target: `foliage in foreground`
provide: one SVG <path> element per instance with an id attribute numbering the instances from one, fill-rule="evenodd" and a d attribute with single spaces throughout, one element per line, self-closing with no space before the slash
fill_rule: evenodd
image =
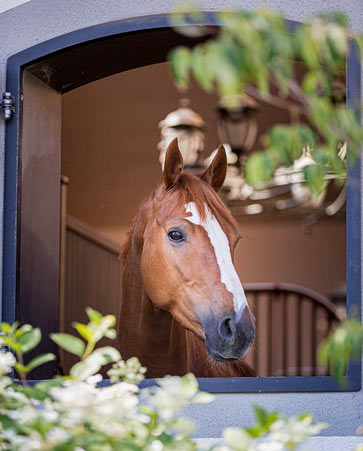
<path id="1" fill-rule="evenodd" d="M 323 367 L 329 366 L 339 383 L 343 384 L 343 376 L 344 376 L 349 362 L 359 359 L 361 355 L 361 349 L 363 342 L 363 325 L 356 319 L 353 318 L 340 322 L 336 329 L 332 332 L 322 344 L 319 349 L 318 357 L 321 364 Z"/>
<path id="2" fill-rule="evenodd" d="M 81 338 L 66 334 L 52 334 L 51 338 L 63 349 L 76 355 L 80 360 L 71 368 L 69 376 L 56 378 L 30 385 L 26 377 L 34 368 L 56 358 L 51 354 L 42 355 L 25 364 L 24 355 L 35 348 L 41 339 L 40 330 L 27 325 L 21 326 L 1 323 L 1 344 L 11 349 L 0 353 L 0 450 L 104 451 L 113 450 L 153 451 L 172 450 L 188 451 L 198 449 L 191 437 L 194 422 L 179 415 L 180 409 L 189 404 L 211 402 L 213 398 L 210 394 L 198 391 L 198 382 L 191 373 L 181 377 L 168 376 L 158 380 L 158 386 L 141 388 L 137 385 L 144 377 L 145 370 L 135 357 L 123 362 L 118 351 L 110 346 L 96 348 L 97 342 L 104 337 L 115 338 L 115 316 L 103 315 L 88 307 L 87 312 L 90 322 L 86 324 L 73 323 Z M 326 425 L 321 423 L 313 425 L 311 414 L 287 418 L 276 412 L 270 413 L 255 405 L 256 425 L 248 428 L 229 428 L 224 431 L 225 444 L 212 447 L 214 451 L 274 451 L 293 450 L 309 436 L 319 433 Z M 102 366 L 113 362 L 112 368 L 108 371 L 112 384 L 101 386 L 102 376 L 98 373 Z M 21 380 L 16 383 L 8 375 L 14 368 Z"/>
<path id="3" fill-rule="evenodd" d="M 176 85 L 184 91 L 189 85 L 191 75 L 206 92 L 216 92 L 224 106 L 232 110 L 239 107 L 242 95 L 248 94 L 268 104 L 282 108 L 289 112 L 291 124 L 273 126 L 261 142 L 261 152 L 255 152 L 248 159 L 245 170 L 247 181 L 258 188 L 271 181 L 278 166 L 291 166 L 295 160 L 302 156 L 304 148 L 312 149 L 311 155 L 316 162 L 304 168 L 305 182 L 316 196 L 326 187 L 326 180 L 332 176 L 343 181 L 346 176 L 346 164 L 339 151 L 344 143 L 348 143 L 348 163 L 361 151 L 363 131 L 359 116 L 351 107 L 347 108 L 344 101 L 345 87 L 342 78 L 352 38 L 363 53 L 363 36 L 350 33 L 347 27 L 347 19 L 341 12 L 315 16 L 311 21 L 300 25 L 294 34 L 288 32 L 287 25 L 282 16 L 269 10 L 243 11 L 216 13 L 220 27 L 198 27 L 202 13 L 198 10 L 188 14 L 181 8 L 173 17 L 172 23 L 181 33 L 210 35 L 208 40 L 190 49 L 186 47 L 177 47 L 169 55 Z M 302 61 L 306 70 L 300 83 L 296 82 L 294 60 Z M 361 105 L 354 99 L 356 111 L 361 109 Z"/>

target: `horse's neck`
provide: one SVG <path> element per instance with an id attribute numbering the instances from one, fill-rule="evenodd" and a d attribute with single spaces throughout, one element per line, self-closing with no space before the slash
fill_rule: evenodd
<path id="1" fill-rule="evenodd" d="M 224 377 L 247 376 L 252 375 L 247 365 L 240 361 L 220 364 L 210 359 L 203 342 L 181 326 L 169 313 L 154 307 L 143 287 L 142 282 L 140 264 L 142 249 L 142 236 L 145 226 L 145 221 L 140 218 L 140 222 L 136 221 L 131 242 L 127 254 L 123 277 L 123 296 L 121 306 L 119 325 L 118 346 L 124 359 L 136 356 L 140 359 L 141 363 L 148 368 L 147 377 L 160 377 L 167 374 L 176 375 L 183 375 L 191 371 L 198 377 Z"/>
<path id="2" fill-rule="evenodd" d="M 140 266 L 140 252 L 134 243 L 132 243 L 126 260 L 123 278 L 123 295 L 120 315 L 119 330 L 119 346 L 123 358 L 128 358 L 132 356 L 137 356 L 143 365 L 148 368 L 147 377 L 158 377 L 168 374 L 184 374 L 189 371 L 188 362 L 188 349 L 185 329 L 180 326 L 169 313 L 154 307 L 142 285 Z"/>

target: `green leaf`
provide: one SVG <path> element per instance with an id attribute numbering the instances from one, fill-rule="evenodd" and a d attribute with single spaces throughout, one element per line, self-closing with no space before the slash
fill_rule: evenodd
<path id="1" fill-rule="evenodd" d="M 247 182 L 256 187 L 262 187 L 266 182 L 270 181 L 276 168 L 276 165 L 271 156 L 265 152 L 259 152 L 254 154 L 249 157 L 246 163 L 245 171 Z"/>
<path id="2" fill-rule="evenodd" d="M 32 330 L 33 328 L 31 325 L 27 324 L 23 325 L 23 326 L 16 330 L 14 334 L 15 338 L 18 338 L 26 332 L 28 332 Z"/>
<path id="3" fill-rule="evenodd" d="M 210 63 L 211 58 L 211 54 L 209 46 L 203 46 L 199 45 L 194 48 L 191 61 L 191 66 L 193 73 L 195 79 L 205 91 L 209 92 L 212 90 L 213 86 L 214 73 Z"/>
<path id="4" fill-rule="evenodd" d="M 9 324 L 5 322 L 1 323 L 1 331 L 6 334 L 10 333 L 11 329 L 11 328 L 10 324 Z"/>
<path id="5" fill-rule="evenodd" d="M 318 164 L 312 164 L 314 165 L 309 165 L 304 168 L 304 173 L 306 182 L 311 189 L 312 193 L 316 196 L 320 195 L 324 188 L 325 188 L 326 184 L 324 177 L 325 176 L 325 172 L 322 166 Z"/>
<path id="6" fill-rule="evenodd" d="M 0 414 L 0 423 L 2 427 L 2 429 L 7 430 L 19 431 L 20 429 L 20 424 L 15 420 L 4 414 Z"/>
<path id="7" fill-rule="evenodd" d="M 19 323 L 20 322 L 16 321 L 10 326 L 10 333 L 14 334 L 17 328 L 18 328 Z"/>
<path id="8" fill-rule="evenodd" d="M 94 340 L 94 332 L 86 325 L 76 322 L 72 323 L 72 325 L 83 338 L 89 342 L 90 341 Z"/>
<path id="9" fill-rule="evenodd" d="M 84 342 L 80 339 L 69 334 L 61 333 L 54 333 L 50 334 L 50 338 L 59 346 L 65 350 L 78 356 L 81 357 L 83 356 L 85 350 L 85 346 Z"/>
<path id="10" fill-rule="evenodd" d="M 119 351 L 112 347 L 103 347 L 97 349 L 84 360 L 75 364 L 71 369 L 70 374 L 72 377 L 78 380 L 85 380 L 90 376 L 95 374 L 99 371 L 101 367 L 109 363 L 119 361 L 121 358 Z"/>
<path id="11" fill-rule="evenodd" d="M 253 405 L 253 406 L 257 420 L 259 426 L 263 427 L 263 428 L 266 434 L 268 432 L 272 424 L 277 420 L 279 415 L 278 412 L 269 412 L 257 405 Z"/>
<path id="12" fill-rule="evenodd" d="M 258 424 L 262 426 L 266 426 L 268 423 L 268 412 L 263 409 L 263 408 L 257 405 L 253 405 L 254 410 L 257 420 Z"/>
<path id="13" fill-rule="evenodd" d="M 245 430 L 250 436 L 254 438 L 258 438 L 263 437 L 266 433 L 265 429 L 260 427 L 261 426 L 254 426 L 249 428 L 245 428 Z"/>
<path id="14" fill-rule="evenodd" d="M 363 325 L 357 319 L 349 319 L 341 322 L 334 332 L 327 337 L 319 347 L 318 354 L 319 363 L 324 366 L 329 366 L 338 382 L 342 384 L 344 375 L 349 361 L 359 358 L 361 354 L 361 348 L 363 341 Z"/>
<path id="15" fill-rule="evenodd" d="M 18 342 L 20 346 L 23 353 L 27 353 L 33 349 L 38 345 L 41 340 L 41 332 L 39 328 L 36 328 L 27 332 L 26 332 L 19 337 Z"/>
<path id="16" fill-rule="evenodd" d="M 16 352 L 21 350 L 21 348 L 20 344 L 8 336 L 4 335 L 5 336 L 1 336 L 1 339 L 4 343 L 7 346 L 11 349 Z"/>
<path id="17" fill-rule="evenodd" d="M 35 387 L 19 385 L 14 384 L 14 390 L 22 393 L 30 399 L 35 399 L 41 401 L 43 401 L 49 397 L 45 392 L 40 390 Z"/>
<path id="18" fill-rule="evenodd" d="M 188 48 L 184 47 L 179 47 L 169 53 L 168 58 L 171 63 L 173 74 L 176 84 L 180 87 L 184 88 L 188 87 L 189 83 L 189 74 L 192 62 L 192 57 L 191 52 Z"/>
<path id="19" fill-rule="evenodd" d="M 308 418 L 312 418 L 312 415 L 309 413 L 303 413 L 305 414 L 300 414 L 298 417 L 300 421 L 301 419 L 301 421 Z"/>
<path id="20" fill-rule="evenodd" d="M 37 367 L 48 362 L 52 361 L 56 359 L 55 355 L 51 353 L 46 353 L 48 354 L 42 354 L 32 359 L 26 366 L 26 372 L 28 373 Z"/>
<path id="21" fill-rule="evenodd" d="M 103 316 L 102 314 L 95 310 L 90 307 L 87 307 L 86 310 L 87 315 L 89 318 L 91 322 L 99 323 L 102 320 Z"/>
<path id="22" fill-rule="evenodd" d="M 39 390 L 43 392 L 48 393 L 49 389 L 55 387 L 57 387 L 63 384 L 65 380 L 69 379 L 69 377 L 56 376 L 56 377 L 50 380 L 41 381 L 34 386 Z"/>
<path id="23" fill-rule="evenodd" d="M 26 367 L 18 362 L 15 362 L 14 367 L 17 372 L 19 375 L 24 372 L 25 374 L 26 372 Z"/>

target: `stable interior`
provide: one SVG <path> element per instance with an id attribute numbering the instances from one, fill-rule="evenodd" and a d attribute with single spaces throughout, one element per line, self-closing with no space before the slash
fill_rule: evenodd
<path id="1" fill-rule="evenodd" d="M 86 321 L 84 310 L 88 304 L 101 312 L 118 315 L 122 284 L 122 266 L 119 255 L 139 204 L 156 187 L 161 175 L 157 145 L 160 140 L 158 124 L 169 113 L 177 108 L 180 96 L 174 86 L 167 63 L 159 63 L 109 76 L 66 93 L 62 97 L 62 143 L 61 170 L 63 177 L 62 194 L 64 226 L 64 250 L 61 260 L 65 273 L 61 288 L 60 329 L 71 333 L 71 321 Z M 346 256 L 346 227 L 344 210 L 332 217 L 324 217 L 311 226 L 306 226 L 306 219 L 311 212 L 300 208 L 283 211 L 270 211 L 255 215 L 239 215 L 237 206 L 233 211 L 240 225 L 242 238 L 235 252 L 235 266 L 243 285 L 271 282 L 276 284 L 289 283 L 309 289 L 334 302 L 336 307 L 345 307 Z M 245 358 L 256 370 L 258 376 L 286 376 L 327 374 L 316 363 L 316 345 L 312 340 L 312 335 L 319 342 L 326 332 L 326 314 L 318 308 L 313 312 L 317 329 L 312 329 L 311 321 L 301 321 L 300 318 L 312 318 L 312 303 L 302 301 L 300 308 L 292 293 L 275 290 L 274 294 L 260 293 L 254 309 L 257 314 L 257 345 Z M 201 115 L 207 124 L 204 154 L 206 158 L 219 144 L 216 125 L 216 97 L 205 93 L 193 84 L 187 95 L 193 109 Z M 274 124 L 290 122 L 287 112 L 260 102 L 258 117 L 259 135 L 255 144 L 256 149 L 261 145 L 260 137 Z M 67 370 L 73 361 L 71 357 L 63 357 L 63 370 Z M 247 290 L 247 296 L 251 305 L 256 303 L 256 294 Z"/>

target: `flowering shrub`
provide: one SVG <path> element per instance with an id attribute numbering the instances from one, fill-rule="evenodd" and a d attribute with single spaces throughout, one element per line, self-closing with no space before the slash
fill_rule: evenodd
<path id="1" fill-rule="evenodd" d="M 17 323 L 12 325 L 1 323 L 1 345 L 12 350 L 0 352 L 0 450 L 104 451 L 113 450 L 144 450 L 151 451 L 174 450 L 197 450 L 197 445 L 190 437 L 193 427 L 192 421 L 177 415 L 181 408 L 189 404 L 210 402 L 213 398 L 210 394 L 198 391 L 198 382 L 191 373 L 181 377 L 168 376 L 158 380 L 158 385 L 141 389 L 136 385 L 143 380 L 146 370 L 135 357 L 124 362 L 116 348 L 108 346 L 95 349 L 97 343 L 102 337 L 114 338 L 116 333 L 114 329 L 115 317 L 110 315 L 104 316 L 89 307 L 87 313 L 90 320 L 89 324 L 74 323 L 74 327 L 83 339 L 67 334 L 52 334 L 51 338 L 64 349 L 78 356 L 80 360 L 71 368 L 69 376 L 58 376 L 48 381 L 42 381 L 32 385 L 27 381 L 27 374 L 38 366 L 54 359 L 54 354 L 42 354 L 25 364 L 24 355 L 36 347 L 41 338 L 41 331 L 28 325 L 18 327 Z M 309 436 L 317 433 L 326 426 L 322 424 L 312 425 L 312 417 L 308 415 L 286 419 L 277 413 L 269 413 L 255 405 L 257 421 L 255 426 L 248 428 L 229 428 L 224 431 L 225 445 L 211 448 L 215 450 L 241 451 L 292 450 Z M 102 376 L 98 373 L 102 366 L 113 362 L 112 368 L 108 372 L 112 384 L 101 386 Z M 14 370 L 21 380 L 14 380 L 7 375 Z"/>

